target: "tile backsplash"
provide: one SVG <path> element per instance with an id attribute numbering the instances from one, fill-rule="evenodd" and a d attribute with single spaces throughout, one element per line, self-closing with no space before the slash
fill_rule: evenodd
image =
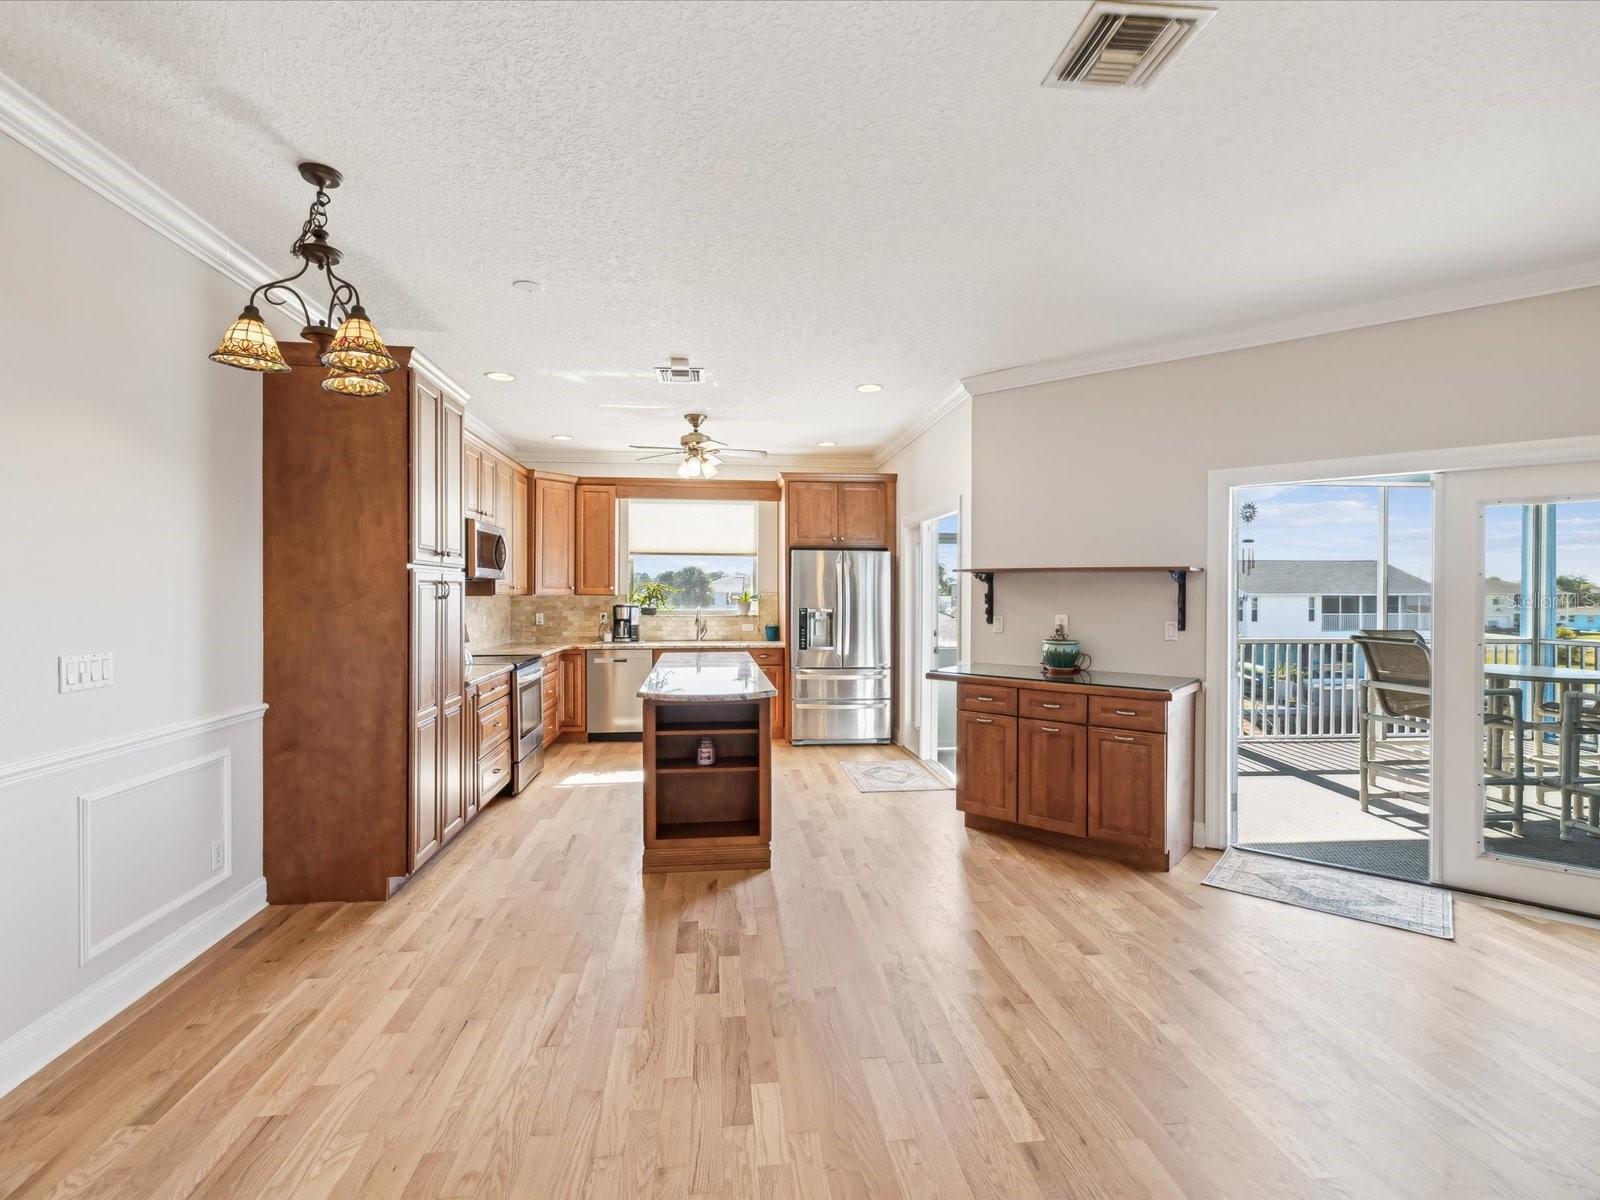
<path id="1" fill-rule="evenodd" d="M 480 651 L 505 643 L 564 644 L 598 640 L 602 618 L 609 622 L 612 605 L 623 601 L 621 597 L 577 596 L 467 596 L 466 617 L 471 646 Z M 761 593 L 756 612 L 749 616 L 723 613 L 705 613 L 708 640 L 738 640 L 761 639 L 765 624 L 779 624 L 779 599 L 776 592 Z M 643 641 L 694 640 L 694 610 L 666 610 L 642 618 Z M 545 617 L 542 626 L 535 622 L 539 612 Z"/>

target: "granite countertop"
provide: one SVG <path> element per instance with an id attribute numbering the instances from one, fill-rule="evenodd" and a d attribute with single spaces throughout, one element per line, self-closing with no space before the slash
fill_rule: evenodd
<path id="1" fill-rule="evenodd" d="M 511 669 L 509 664 L 499 663 L 474 663 L 466 668 L 465 677 L 465 682 L 469 685 L 481 683 L 498 674 L 508 673 Z"/>
<path id="2" fill-rule="evenodd" d="M 716 652 L 672 652 L 663 654 L 636 695 L 648 701 L 687 702 L 712 702 L 749 701 L 776 697 L 778 693 L 762 669 L 747 652 L 736 650 Z"/>
<path id="3" fill-rule="evenodd" d="M 1077 675 L 1061 677 L 1047 676 L 1038 664 L 1026 665 L 959 662 L 950 666 L 929 671 L 928 678 L 958 681 L 969 679 L 988 679 L 1020 683 L 1043 683 L 1090 688 L 1104 688 L 1151 691 L 1174 694 L 1198 685 L 1198 680 L 1192 677 L 1172 677 L 1092 669 Z"/>
<path id="4" fill-rule="evenodd" d="M 525 642 L 509 643 L 488 647 L 473 647 L 473 653 L 480 655 L 537 654 L 551 656 L 570 650 L 650 649 L 703 651 L 708 650 L 745 650 L 769 648 L 784 649 L 784 641 L 768 641 L 764 639 L 728 640 L 717 639 L 701 641 L 643 640 L 635 642 L 608 642 L 592 641 L 540 644 Z"/>

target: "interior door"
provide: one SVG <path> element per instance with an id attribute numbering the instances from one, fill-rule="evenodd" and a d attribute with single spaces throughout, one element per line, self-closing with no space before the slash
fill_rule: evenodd
<path id="1" fill-rule="evenodd" d="M 1565 778 L 1592 788 L 1600 775 L 1600 745 L 1591 725 L 1563 722 L 1570 699 L 1600 691 L 1600 628 L 1591 629 L 1600 565 L 1595 529 L 1600 529 L 1600 462 L 1448 473 L 1440 477 L 1435 519 L 1440 569 L 1435 595 L 1433 769 L 1438 876 L 1443 883 L 1503 897 L 1600 915 L 1600 831 L 1600 813 L 1590 808 L 1586 794 L 1562 788 Z M 1524 785 L 1519 813 L 1514 789 L 1503 782 L 1517 767 L 1507 747 L 1521 744 Z M 1563 829 L 1564 815 L 1578 820 Z"/>

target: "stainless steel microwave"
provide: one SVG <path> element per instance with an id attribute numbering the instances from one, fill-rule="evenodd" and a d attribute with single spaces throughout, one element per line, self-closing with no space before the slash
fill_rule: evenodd
<path id="1" fill-rule="evenodd" d="M 466 540 L 467 552 L 466 575 L 469 580 L 496 580 L 505 578 L 509 557 L 509 550 L 504 531 L 500 527 L 480 520 L 469 518 L 466 523 Z"/>

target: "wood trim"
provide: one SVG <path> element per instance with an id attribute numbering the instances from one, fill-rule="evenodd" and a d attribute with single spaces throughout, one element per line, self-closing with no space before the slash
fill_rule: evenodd
<path id="1" fill-rule="evenodd" d="M 713 480 L 687 481 L 623 477 L 583 477 L 580 483 L 615 486 L 617 499 L 671 499 L 749 501 L 778 501 L 781 497 L 780 485 L 775 481 L 751 480 Z"/>
<path id="2" fill-rule="evenodd" d="M 1171 861 L 1166 851 L 1145 849 L 1132 845 L 1093 838 L 1078 837 L 967 812 L 964 816 L 967 829 L 1011 837 L 1017 837 L 1051 846 L 1118 861 L 1141 869 L 1165 872 L 1169 870 Z"/>
<path id="3" fill-rule="evenodd" d="M 892 488 L 897 485 L 897 473 L 852 472 L 782 472 L 777 479 L 780 485 L 798 481 L 837 482 L 888 482 Z"/>

